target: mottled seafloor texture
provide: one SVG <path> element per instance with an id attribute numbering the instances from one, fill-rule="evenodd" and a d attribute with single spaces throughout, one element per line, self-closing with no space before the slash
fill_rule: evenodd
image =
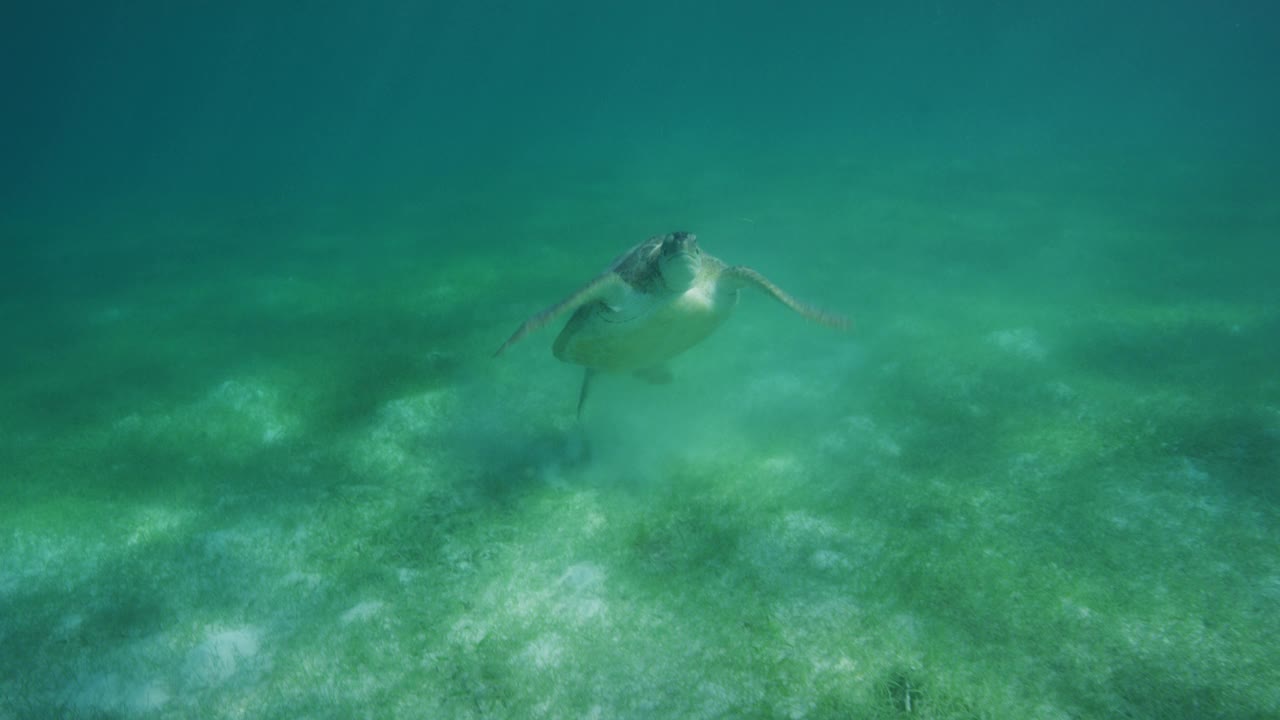
<path id="1" fill-rule="evenodd" d="M 790 27 L 782 10 L 725 17 L 668 9 L 623 47 L 546 18 L 533 48 L 564 56 L 532 71 L 521 19 L 452 17 L 451 29 L 499 28 L 443 50 L 416 39 L 414 5 L 362 26 L 344 17 L 282 49 L 252 9 L 210 35 L 175 9 L 125 70 L 76 70 L 111 54 L 83 38 L 136 32 L 131 23 L 23 21 L 63 40 L 5 52 L 61 61 L 58 87 L 26 74 L 28 103 L 3 144 L 25 158 L 5 175 L 0 315 L 0 718 L 1275 718 L 1280 712 L 1280 204 L 1271 97 L 1248 86 L 1271 60 L 1246 4 L 1110 28 L 1101 12 L 1075 23 L 1026 11 L 957 17 L 939 5 L 905 18 L 808 16 Z M 580 423 L 573 412 L 581 372 L 551 358 L 552 327 L 491 358 L 510 331 L 650 233 L 695 230 L 708 253 L 756 268 L 796 296 L 854 320 L 844 335 L 805 321 L 760 294 L 746 294 L 728 326 L 674 363 L 669 386 L 603 376 Z M 509 57 L 461 64 L 425 91 L 406 78 L 482 38 Z M 297 130 L 246 110 L 254 100 L 296 111 Z M 188 89 L 164 111 L 148 107 L 159 87 Z M 411 144 L 412 117 L 448 125 L 421 131 L 432 151 Z M 896 92 L 875 66 L 906 76 Z M 565 67 L 589 74 L 572 93 Z M 556 87 L 520 94 L 536 78 Z"/>

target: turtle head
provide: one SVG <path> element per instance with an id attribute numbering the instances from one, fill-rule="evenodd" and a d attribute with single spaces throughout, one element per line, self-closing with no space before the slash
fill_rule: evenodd
<path id="1" fill-rule="evenodd" d="M 686 232 L 673 232 L 664 237 L 659 251 L 658 264 L 665 284 L 673 291 L 683 291 L 692 287 L 701 268 L 702 253 L 697 244 L 695 234 Z"/>

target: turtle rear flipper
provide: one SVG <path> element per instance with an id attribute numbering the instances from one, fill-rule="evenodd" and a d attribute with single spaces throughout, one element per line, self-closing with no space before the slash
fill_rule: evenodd
<path id="1" fill-rule="evenodd" d="M 584 368 L 584 373 L 577 406 L 577 417 L 581 420 L 582 411 L 590 390 L 591 382 L 598 371 L 591 368 Z"/>

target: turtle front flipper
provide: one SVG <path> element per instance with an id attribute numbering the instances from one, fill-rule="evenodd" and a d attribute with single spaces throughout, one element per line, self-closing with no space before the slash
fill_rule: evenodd
<path id="1" fill-rule="evenodd" d="M 625 286 L 625 282 L 614 272 L 610 271 L 598 276 L 561 301 L 526 320 L 506 341 L 494 354 L 495 357 L 502 354 L 506 349 L 527 335 L 553 322 L 562 316 L 588 303 L 615 295 Z"/>
<path id="2" fill-rule="evenodd" d="M 841 331 L 847 330 L 850 324 L 847 318 L 837 314 L 827 312 L 801 302 L 784 291 L 755 270 L 744 266 L 732 266 L 722 271 L 720 283 L 728 283 L 728 289 L 737 289 L 743 287 L 755 287 L 794 311 L 814 321 Z"/>

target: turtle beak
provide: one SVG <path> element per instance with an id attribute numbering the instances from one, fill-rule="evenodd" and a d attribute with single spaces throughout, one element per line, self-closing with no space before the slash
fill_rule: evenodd
<path id="1" fill-rule="evenodd" d="M 700 270 L 701 264 L 701 256 L 691 247 L 680 247 L 674 252 L 661 258 L 660 265 L 663 278 L 668 287 L 674 290 L 685 290 L 692 286 Z"/>

